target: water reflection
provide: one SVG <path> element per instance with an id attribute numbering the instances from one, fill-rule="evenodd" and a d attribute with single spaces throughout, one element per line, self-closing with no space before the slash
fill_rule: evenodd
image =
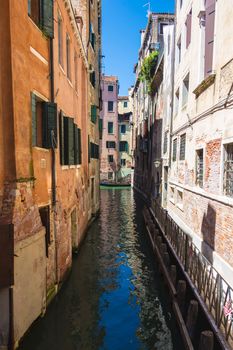
<path id="1" fill-rule="evenodd" d="M 21 350 L 93 350 L 97 349 L 116 350 L 158 349 L 165 350 L 177 349 L 182 350 L 182 346 L 177 341 L 178 337 L 171 316 L 169 306 L 166 300 L 166 294 L 158 276 L 142 220 L 142 204 L 138 198 L 134 196 L 130 190 L 103 190 L 101 194 L 101 217 L 92 225 L 78 258 L 75 259 L 72 274 L 62 291 L 50 307 L 45 317 L 37 322 L 22 344 Z"/>

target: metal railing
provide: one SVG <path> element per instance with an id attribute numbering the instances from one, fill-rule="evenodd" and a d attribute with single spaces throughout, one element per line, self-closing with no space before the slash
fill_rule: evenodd
<path id="1" fill-rule="evenodd" d="M 216 326 L 221 332 L 229 345 L 233 348 L 233 290 L 201 252 L 194 244 L 189 236 L 178 226 L 165 209 L 160 206 L 159 204 L 154 202 L 153 205 L 155 216 L 161 228 L 174 250 L 185 270 L 206 306 L 207 309 L 212 316 Z"/>

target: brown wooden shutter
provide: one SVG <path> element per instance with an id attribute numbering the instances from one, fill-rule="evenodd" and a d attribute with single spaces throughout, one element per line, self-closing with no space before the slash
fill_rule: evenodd
<path id="1" fill-rule="evenodd" d="M 0 288 L 8 287 L 9 286 L 14 284 L 14 229 L 13 225 L 9 224 L 11 225 L 0 225 Z"/>
<path id="2" fill-rule="evenodd" d="M 213 59 L 214 38 L 215 17 L 215 12 L 216 0 L 206 0 L 206 5 L 205 3 L 206 11 L 206 18 L 205 39 L 205 77 L 212 73 Z"/>

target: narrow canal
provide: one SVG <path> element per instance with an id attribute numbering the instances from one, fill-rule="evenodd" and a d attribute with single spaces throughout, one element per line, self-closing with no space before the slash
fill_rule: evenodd
<path id="1" fill-rule="evenodd" d="M 20 350 L 95 350 L 99 349 L 114 350 L 130 350 L 155 349 L 160 350 L 183 349 L 170 308 L 167 292 L 159 276 L 148 239 L 145 230 L 142 214 L 142 201 L 130 189 L 118 190 L 101 190 L 101 213 L 99 218 L 92 226 L 78 256 L 74 258 L 72 274 L 48 309 L 46 316 L 35 323 L 21 345 Z"/>

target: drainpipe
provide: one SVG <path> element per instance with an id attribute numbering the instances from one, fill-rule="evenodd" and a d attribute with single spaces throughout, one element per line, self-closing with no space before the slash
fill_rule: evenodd
<path id="1" fill-rule="evenodd" d="M 176 29 L 176 16 L 175 14 L 174 29 L 173 42 L 174 58 L 172 62 L 172 82 L 171 80 L 172 87 L 172 91 L 171 110 L 171 115 L 169 131 L 170 138 L 169 153 L 169 167 L 171 170 L 171 166 L 172 148 L 172 138 L 173 124 L 173 120 L 174 102 L 174 82 L 175 64 L 175 47 Z M 176 15 L 177 1 L 177 0 L 175 2 L 175 13 Z"/>
<path id="2" fill-rule="evenodd" d="M 52 141 L 51 158 L 51 166 L 52 194 L 52 204 L 54 211 L 54 215 L 56 215 L 56 197 L 57 199 L 56 192 L 56 155 L 55 150 L 56 146 L 54 142 L 54 136 L 55 135 L 51 134 Z M 53 38 L 50 38 L 50 91 L 50 99 L 53 104 L 55 102 L 54 85 L 54 51 Z M 54 235 L 55 247 L 55 265 L 56 279 L 55 283 L 57 284 L 59 283 L 58 268 L 58 260 L 57 239 L 57 229 L 56 225 L 55 216 L 53 218 Z"/>

